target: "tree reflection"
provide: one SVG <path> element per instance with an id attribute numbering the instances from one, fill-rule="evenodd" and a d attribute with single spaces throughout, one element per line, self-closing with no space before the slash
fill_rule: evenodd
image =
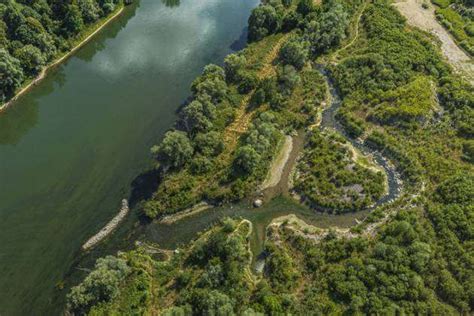
<path id="1" fill-rule="evenodd" d="M 162 3 L 166 5 L 165 6 L 173 8 L 171 7 L 178 7 L 180 4 L 180 0 L 162 0 Z"/>

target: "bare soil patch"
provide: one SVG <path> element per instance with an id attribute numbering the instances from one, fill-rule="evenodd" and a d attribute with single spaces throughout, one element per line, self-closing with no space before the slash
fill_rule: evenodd
<path id="1" fill-rule="evenodd" d="M 474 64 L 472 60 L 462 49 L 458 47 L 453 39 L 445 28 L 437 22 L 434 12 L 434 8 L 431 6 L 426 9 L 422 8 L 423 0 L 406 0 L 395 3 L 394 5 L 407 20 L 409 24 L 432 34 L 438 38 L 441 43 L 441 51 L 448 61 L 454 68 L 458 72 L 465 76 L 474 85 Z"/>

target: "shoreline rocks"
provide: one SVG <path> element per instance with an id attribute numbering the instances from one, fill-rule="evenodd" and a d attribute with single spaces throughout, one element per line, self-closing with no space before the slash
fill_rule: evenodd
<path id="1" fill-rule="evenodd" d="M 123 199 L 121 208 L 118 214 L 103 227 L 98 233 L 93 236 L 83 244 L 82 249 L 87 250 L 95 246 L 112 232 L 119 224 L 128 213 L 129 211 L 128 201 L 125 199 Z"/>

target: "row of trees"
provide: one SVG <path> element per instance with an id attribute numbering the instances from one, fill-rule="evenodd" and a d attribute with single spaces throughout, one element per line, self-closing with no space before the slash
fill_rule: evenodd
<path id="1" fill-rule="evenodd" d="M 106 16 L 114 10 L 119 0 L 93 0 L 59 1 L 47 0 L 35 1 L 24 1 L 8 0 L 0 3 L 0 72 L 2 76 L 0 84 L 0 100 L 4 101 L 12 96 L 25 80 L 35 76 L 50 61 L 56 57 L 58 53 L 70 49 L 71 41 L 83 30 L 86 25 L 96 22 L 99 18 Z"/>

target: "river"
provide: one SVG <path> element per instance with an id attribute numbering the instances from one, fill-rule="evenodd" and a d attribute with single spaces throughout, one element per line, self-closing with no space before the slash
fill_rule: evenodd
<path id="1" fill-rule="evenodd" d="M 77 259 L 82 243 L 99 230 L 118 210 L 122 198 L 129 197 L 134 178 L 153 164 L 148 153 L 150 145 L 158 142 L 166 130 L 171 127 L 176 118 L 176 110 L 189 94 L 189 86 L 205 65 L 211 62 L 221 63 L 226 54 L 242 47 L 245 40 L 245 29 L 251 9 L 257 5 L 258 0 L 163 0 L 143 0 L 126 8 L 123 14 L 109 25 L 66 62 L 52 71 L 43 81 L 22 97 L 0 117 L 0 315 L 53 315 L 61 313 L 63 306 L 53 299 L 56 294 L 55 286 L 62 281 Z"/>

